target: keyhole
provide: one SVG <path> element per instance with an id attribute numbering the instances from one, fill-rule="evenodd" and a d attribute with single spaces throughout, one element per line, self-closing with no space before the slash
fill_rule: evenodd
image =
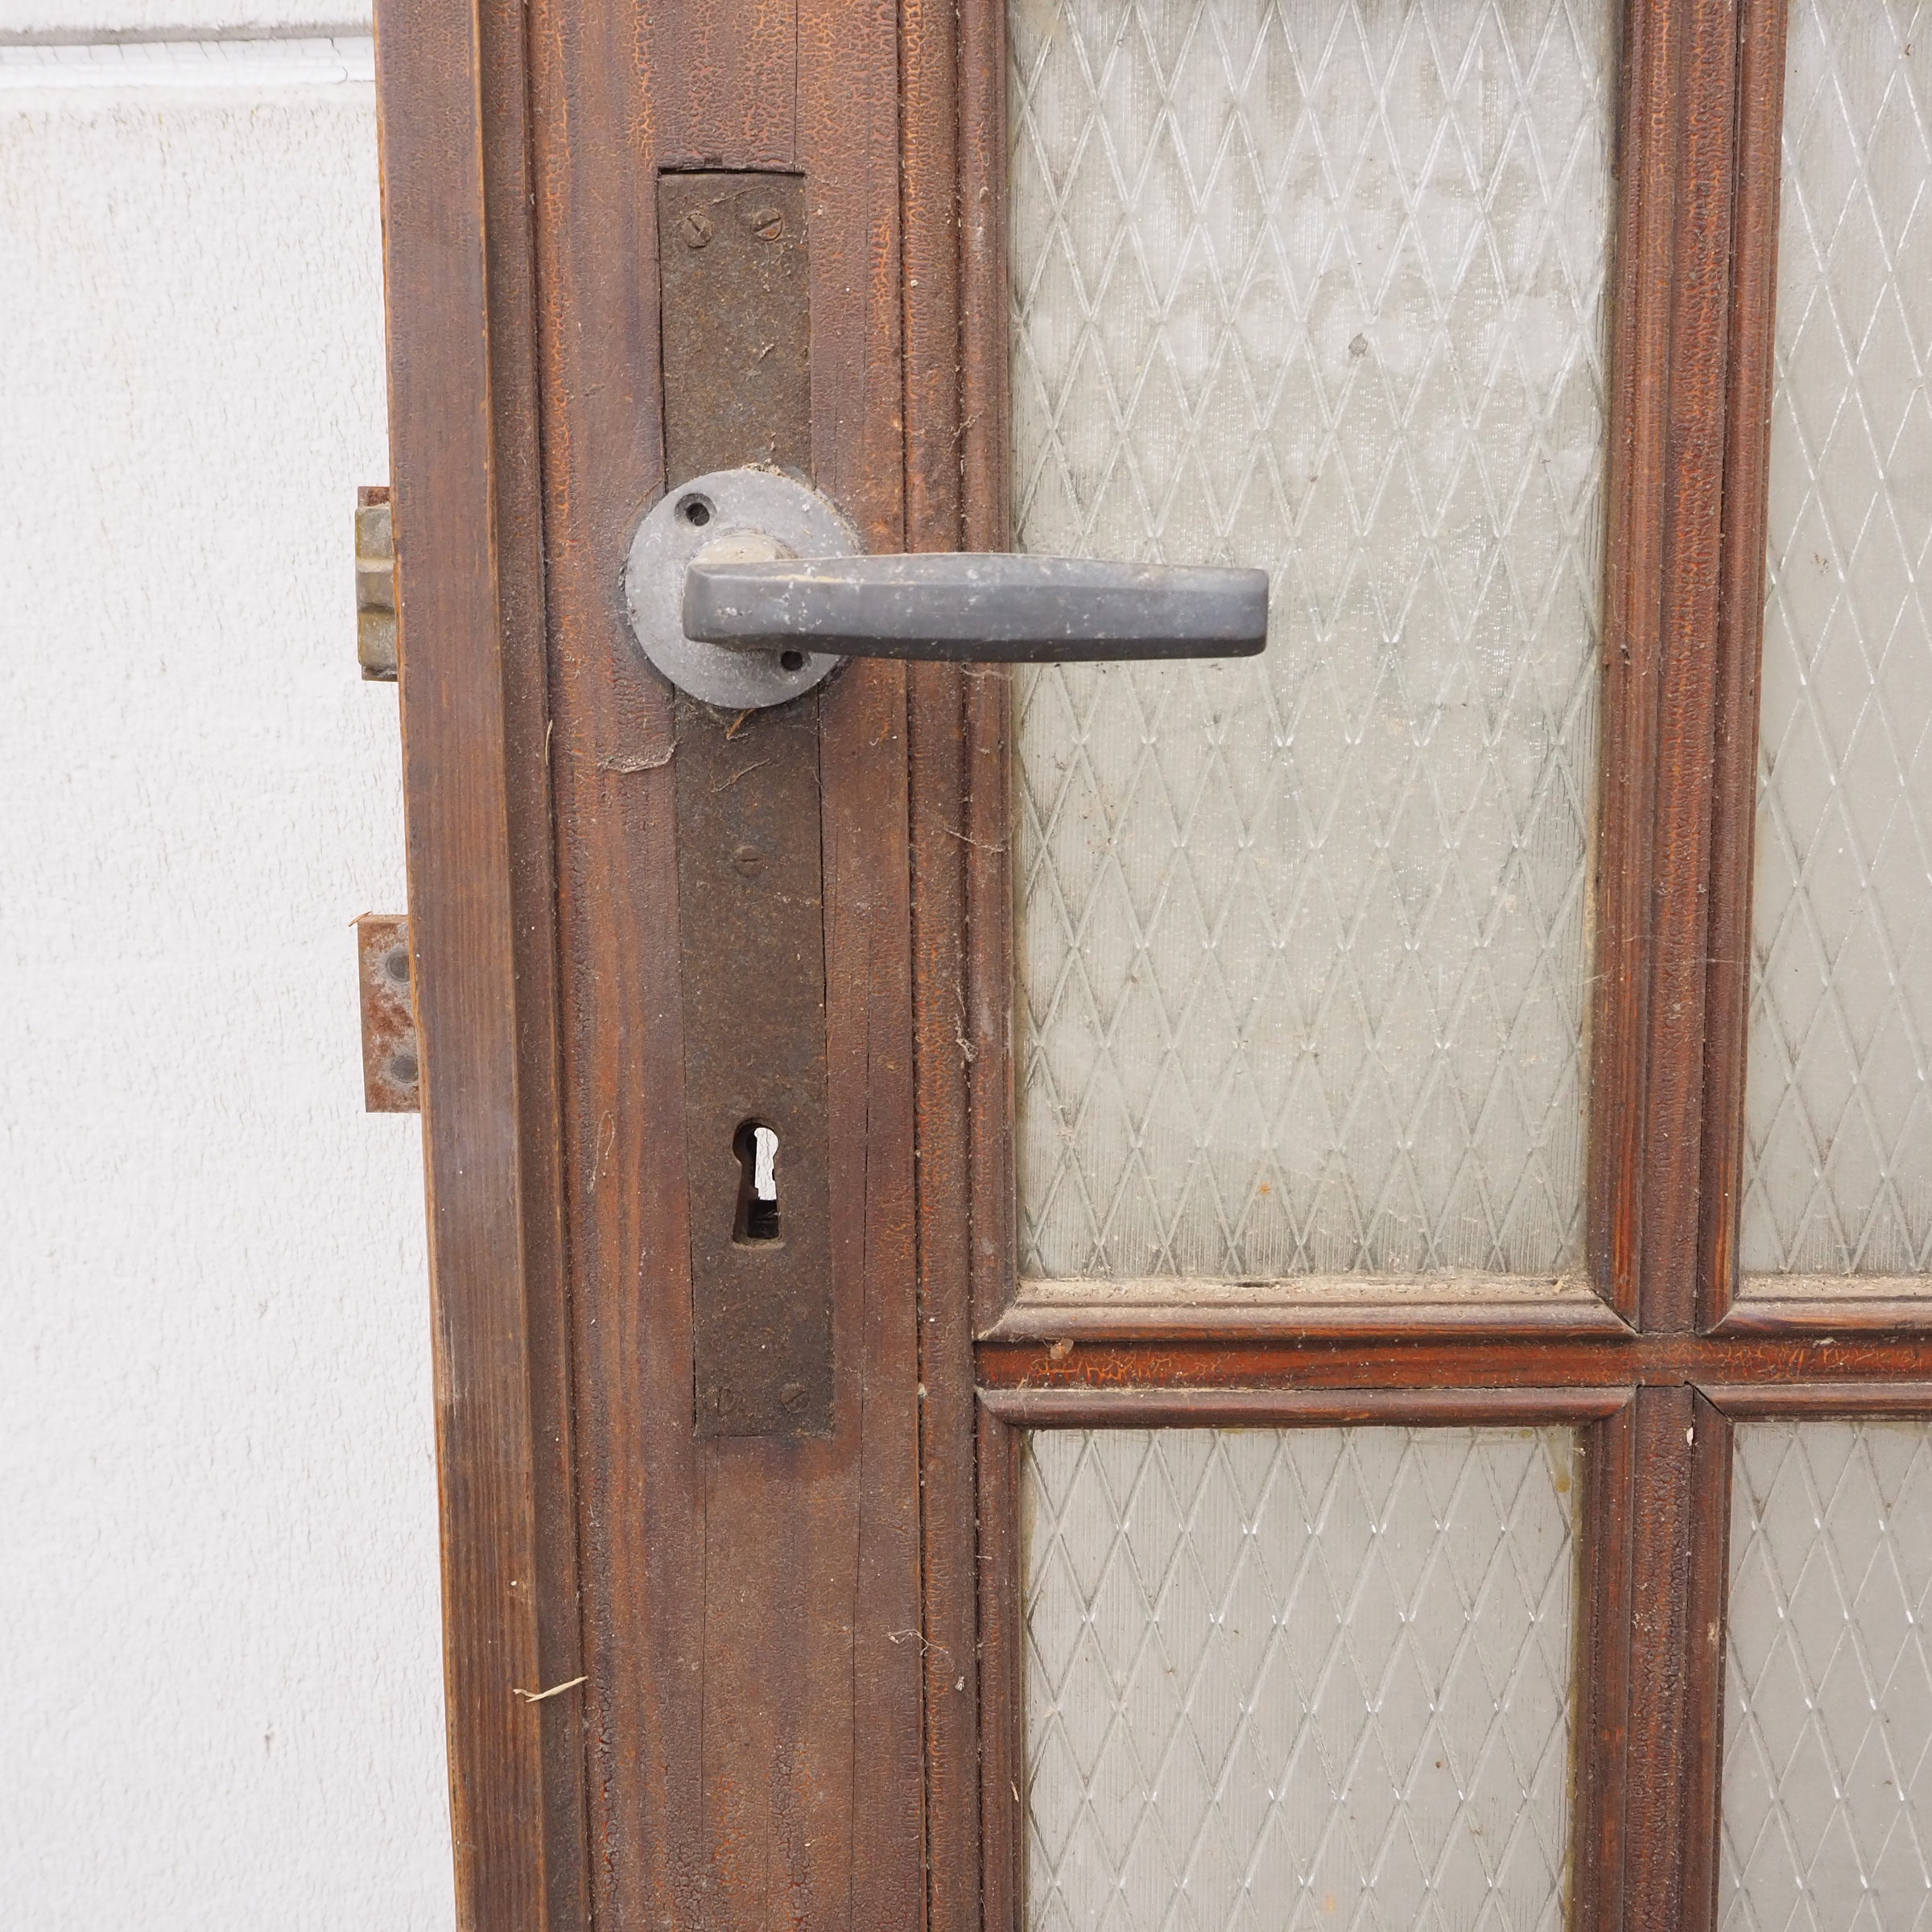
<path id="1" fill-rule="evenodd" d="M 773 1242 L 780 1239 L 779 1208 L 776 1172 L 779 1137 L 771 1127 L 754 1121 L 744 1122 L 734 1134 L 733 1150 L 741 1168 L 733 1241 L 741 1244 Z"/>

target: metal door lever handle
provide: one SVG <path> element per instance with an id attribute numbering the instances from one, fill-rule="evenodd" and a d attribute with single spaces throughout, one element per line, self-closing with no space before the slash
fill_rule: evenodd
<path id="1" fill-rule="evenodd" d="M 794 648 L 845 656 L 1033 663 L 1245 656 L 1260 653 L 1266 641 L 1269 579 L 1260 569 L 1149 565 L 1005 554 L 926 553 L 754 561 L 693 559 L 686 573 L 681 615 L 687 638 L 738 651 L 773 653 Z"/>
<path id="2" fill-rule="evenodd" d="M 696 477 L 669 492 L 639 520 L 625 566 L 622 587 L 632 632 L 644 654 L 679 689 L 709 705 L 739 711 L 787 702 L 810 691 L 847 657 L 1037 663 L 1247 656 L 1261 652 L 1266 640 L 1269 588 L 1266 573 L 1256 569 L 1153 565 L 999 554 L 863 555 L 857 534 L 835 506 L 800 479 L 780 470 L 749 468 Z"/>

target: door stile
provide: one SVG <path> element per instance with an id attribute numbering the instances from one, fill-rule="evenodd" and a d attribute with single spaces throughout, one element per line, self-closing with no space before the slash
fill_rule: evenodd
<path id="1" fill-rule="evenodd" d="M 909 667 L 906 738 L 917 1082 L 919 1454 L 927 1924 L 936 1932 L 976 1932 L 982 1916 L 981 1729 L 984 1716 L 979 1592 L 980 1479 L 972 1351 L 972 1278 L 985 1230 L 975 1188 L 976 1064 L 981 1056 L 972 970 L 976 894 L 983 896 L 973 786 L 987 749 L 974 731 L 983 688 L 1001 674 L 926 663 Z M 907 550 L 972 548 L 976 494 L 967 434 L 972 336 L 993 320 L 968 295 L 972 271 L 965 228 L 969 55 L 956 7 L 932 0 L 905 0 L 901 10 Z"/>
<path id="2" fill-rule="evenodd" d="M 966 901 L 966 848 L 959 828 L 965 781 L 965 725 L 962 674 L 950 667 L 919 666 L 912 671 L 908 742 L 914 774 L 912 840 L 919 1143 L 918 1174 L 921 1518 L 928 1913 L 934 1932 L 971 1932 L 980 1919 L 978 1509 L 969 1254 L 972 1231 L 968 1148 L 964 972 L 960 943 Z"/>
<path id="3" fill-rule="evenodd" d="M 580 1670 L 566 1254 L 560 1209 L 559 1050 L 543 643 L 543 534 L 538 474 L 524 55 L 518 6 L 382 0 L 377 23 L 393 490 L 402 558 L 402 707 L 415 1005 L 424 1051 L 423 1134 L 429 1212 L 451 1808 L 458 1920 L 464 1927 L 572 1929 L 585 1924 L 584 1791 L 576 1705 L 571 1692 L 535 1700 Z"/>
<path id="4" fill-rule="evenodd" d="M 617 584 L 633 524 L 691 460 L 666 441 L 659 336 L 658 182 L 664 171 L 770 171 L 804 177 L 811 299 L 810 448 L 815 478 L 875 549 L 898 549 L 906 536 L 899 29 L 893 9 L 815 1 L 781 10 L 757 0 L 657 6 L 544 2 L 530 8 L 554 733 L 575 1315 L 593 1917 L 601 1924 L 910 1926 L 923 1916 L 925 1883 L 918 1323 L 912 1146 L 914 1108 L 904 673 L 895 665 L 851 666 L 818 700 L 833 1361 L 832 1435 L 696 1439 L 678 860 L 678 741 L 674 708 L 625 630 Z"/>

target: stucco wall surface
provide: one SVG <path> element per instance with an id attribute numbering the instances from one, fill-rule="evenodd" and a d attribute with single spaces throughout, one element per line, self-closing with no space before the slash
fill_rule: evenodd
<path id="1" fill-rule="evenodd" d="M 371 17 L 371 0 L 0 0 L 0 40 L 96 42 L 107 36 L 137 36 L 148 39 L 189 40 L 202 36 L 367 31 Z"/>
<path id="2" fill-rule="evenodd" d="M 9 1767 L 0 1814 L 0 1922 L 42 1932 L 416 1932 L 452 1924 L 442 1720 L 427 1307 L 417 1123 L 361 1113 L 352 919 L 404 903 L 395 694 L 356 675 L 349 539 L 354 486 L 386 477 L 375 144 L 366 42 L 165 58 L 147 55 L 136 82 L 90 54 L 35 78 L 31 51 L 0 47 L 0 1727 Z"/>

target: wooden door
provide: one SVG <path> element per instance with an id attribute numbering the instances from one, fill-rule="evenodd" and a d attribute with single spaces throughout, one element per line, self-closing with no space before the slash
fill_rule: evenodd
<path id="1" fill-rule="evenodd" d="M 1881 1640 L 1833 1542 L 1835 1508 L 1889 1550 L 1901 1602 L 1926 1563 L 1919 1473 L 1932 1381 L 1924 1146 L 1928 811 L 1909 466 L 1928 119 L 1905 0 L 1278 0 L 1275 5 L 384 0 L 378 29 L 418 1018 L 425 1046 L 454 1818 L 464 1922 L 483 1927 L 1564 1922 L 1583 1928 L 1757 1923 L 1777 1897 L 1846 1925 L 1915 1843 L 1916 1758 L 1885 1727 L 1913 1709 L 1912 1614 Z M 1148 849 L 1131 782 L 1100 771 L 1094 720 L 1138 691 L 1135 741 L 1158 763 L 1166 687 L 848 664 L 809 700 L 728 718 L 673 701 L 625 624 L 621 572 L 639 517 L 668 489 L 723 464 L 805 469 L 878 551 L 1110 541 L 1267 562 L 1278 572 L 1269 664 L 1230 701 L 1203 700 L 1224 778 L 1228 733 L 1288 702 L 1302 650 L 1347 599 L 1310 559 L 1325 465 L 1369 448 L 1364 397 L 1401 398 L 1412 505 L 1332 540 L 1350 570 L 1406 568 L 1402 545 L 1447 554 L 1422 483 L 1490 474 L 1456 555 L 1566 561 L 1577 671 L 1539 712 L 1521 667 L 1562 627 L 1536 600 L 1493 632 L 1455 631 L 1454 586 L 1369 652 L 1433 639 L 1502 666 L 1487 761 L 1544 730 L 1571 791 L 1530 952 L 1566 988 L 1526 1086 L 1521 1035 L 1493 994 L 1488 1092 L 1513 1082 L 1515 1125 L 1476 1103 L 1402 1113 L 1410 1233 L 1350 1234 L 1298 1195 L 1312 1008 L 1276 1099 L 1222 1134 L 1189 1083 L 1208 1037 L 1172 1002 L 1158 1042 L 1042 987 L 1044 894 Z M 1131 1506 L 1108 1458 L 1253 1537 L 1268 1513 L 1241 1485 L 1308 1492 L 1308 1458 L 1547 1494 L 1538 1738 L 1497 1810 L 1460 1786 L 1404 1891 L 1358 1847 L 1258 1851 L 1279 1803 L 1187 1713 L 1156 1736 L 1099 1636 L 1099 1588 L 1042 1582 L 1099 1520 L 1113 1545 Z M 822 1297 L 819 1354 L 772 1385 L 811 1418 L 715 1427 L 720 1168 L 742 1110 L 708 1111 L 715 1056 L 783 1062 L 821 1125 L 786 1130 L 782 1208 Z M 803 989 L 718 912 L 732 858 L 804 825 L 817 948 Z M 1318 705 L 1243 770 L 1342 760 L 1366 826 L 1384 769 L 1358 758 L 1364 716 L 1410 733 L 1390 794 L 1446 796 L 1418 719 L 1476 704 L 1469 687 L 1324 724 Z M 1531 844 L 1439 808 L 1433 861 L 1484 923 L 1512 898 Z M 1443 316 L 1408 318 L 1361 292 L 1381 245 L 1425 260 L 1468 216 Z M 1834 1730 L 1834 1652 L 1783 1629 L 1806 1575 L 1835 1575 L 1865 1729 Z M 1165 369 L 1179 427 L 1156 436 L 1124 523 L 1100 506 L 1132 436 L 1122 385 Z M 1459 1055 L 1472 1037 L 1451 1001 L 1416 1031 L 1368 1031 L 1362 1085 Z M 1038 779 L 1063 741 L 1099 829 L 1056 874 Z M 1462 1618 L 1482 1592 L 1338 1592 L 1335 1629 Z M 1158 830 L 1206 902 L 1195 860 L 1250 851 L 1259 824 L 1174 809 Z M 1152 917 L 1066 941 L 1096 978 L 1158 976 Z M 1296 252 L 1372 174 L 1389 192 L 1338 233 L 1362 317 Z M 1209 1788 L 1183 1854 L 1150 1755 L 1183 1735 Z M 1472 1246 L 1429 1219 L 1439 1155 L 1485 1177 Z M 1492 386 L 1428 388 L 1430 331 L 1489 345 Z M 1117 1179 L 1070 1241 L 1041 1233 L 1070 1162 Z M 1257 1677 L 1212 1694 L 1288 1739 L 1315 1719 Z M 1376 1845 L 1419 1844 L 1426 1723 Z M 1363 928 L 1332 920 L 1319 946 L 1285 915 L 1267 943 L 1290 962 L 1346 959 Z M 1157 1579 L 1108 1614 L 1195 1618 L 1197 1664 L 1226 1621 L 1162 1598 Z M 1282 1023 L 1258 1001 L 1220 1034 L 1230 1067 Z M 1455 1511 L 1361 1510 L 1435 1550 Z M 741 228 L 777 254 L 753 290 L 725 262 Z M 1056 1702 L 1087 1699 L 1090 1748 L 1071 1770 Z M 1265 1534 L 1323 1558 L 1314 1504 Z M 1845 1795 L 1895 1771 L 1896 1827 Z M 1203 915 L 1189 957 L 1236 956 L 1232 928 Z M 1066 371 L 1085 349 L 1117 386 L 1097 403 Z M 1320 1803 L 1339 1817 L 1368 1788 L 1331 1768 Z M 1533 1166 L 1549 1211 L 1495 1206 Z M 1042 455 L 1058 439 L 1063 502 L 1042 506 Z M 1490 1854 L 1533 1828 L 1535 1869 Z"/>

